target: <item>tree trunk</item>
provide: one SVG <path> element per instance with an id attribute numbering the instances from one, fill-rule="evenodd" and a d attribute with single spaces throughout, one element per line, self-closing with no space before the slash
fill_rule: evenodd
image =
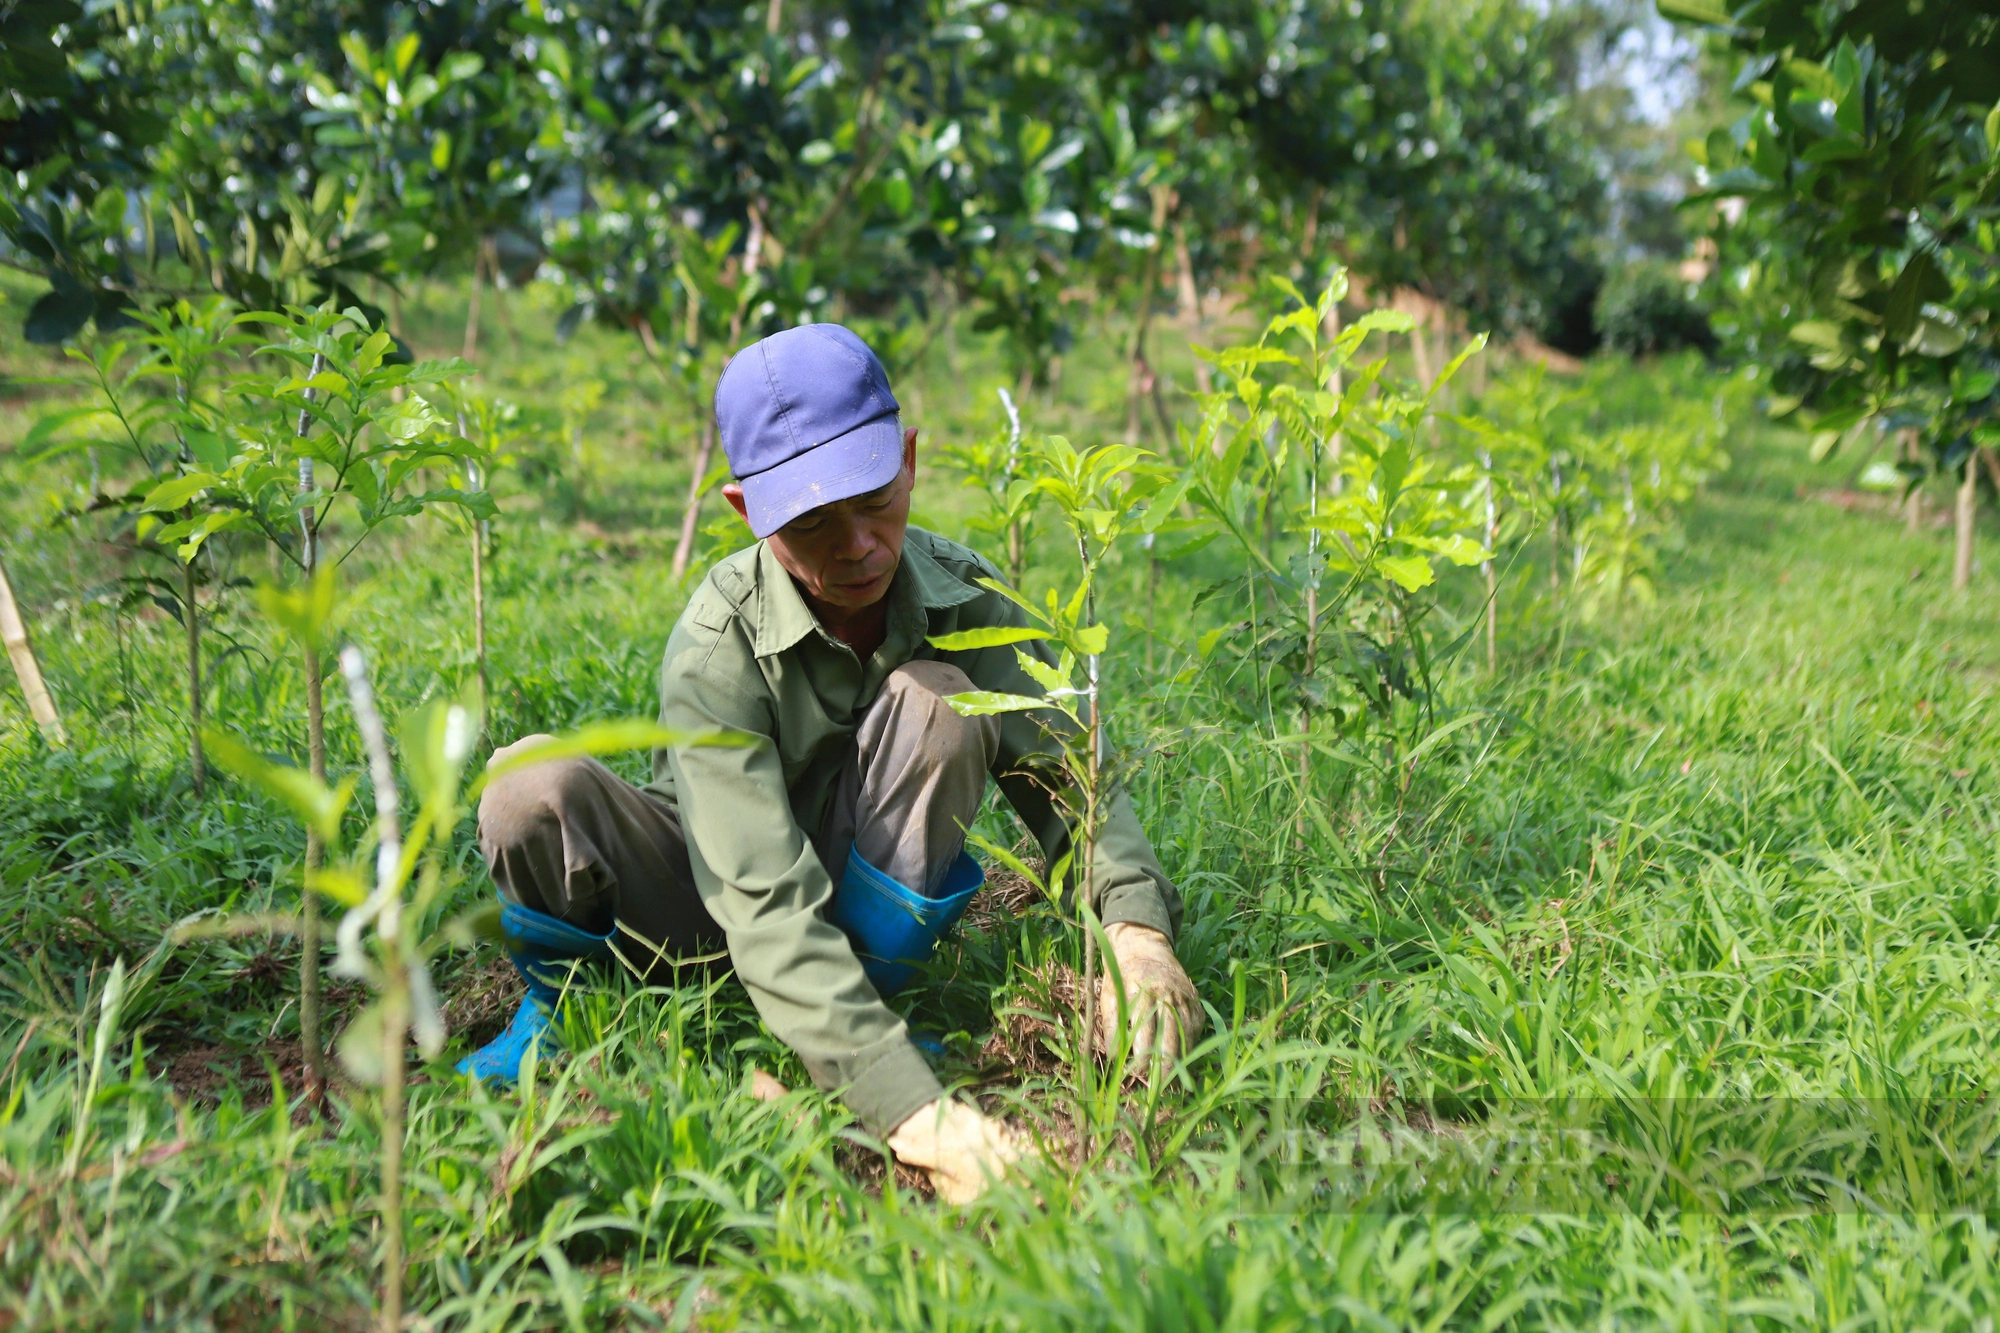
<path id="1" fill-rule="evenodd" d="M 1919 483 L 1910 487 L 1904 503 L 1904 514 L 1907 530 L 1913 534 L 1921 530 L 1923 519 L 1923 486 Z M 1900 454 L 1903 462 L 1918 462 L 1919 445 L 1917 431 L 1906 427 L 1900 434 Z"/>
<path id="2" fill-rule="evenodd" d="M 205 753 L 201 735 L 203 720 L 201 649 L 197 596 L 197 582 L 194 562 L 191 558 L 183 565 L 183 602 L 189 705 L 189 747 L 192 787 L 196 798 L 204 797 L 206 778 Z"/>
<path id="3" fill-rule="evenodd" d="M 1316 183 L 1310 192 L 1301 234 L 1301 253 L 1304 275 L 1309 283 L 1315 281 L 1313 274 L 1313 260 L 1317 247 L 1318 220 L 1324 187 Z"/>
<path id="4" fill-rule="evenodd" d="M 672 577 L 677 580 L 683 577 L 691 560 L 703 496 L 702 484 L 710 465 L 716 441 L 716 427 L 712 406 L 705 403 L 702 407 L 702 427 L 693 466 L 689 492 L 672 566 Z M 753 204 L 749 211 L 750 227 L 746 243 L 742 279 L 745 295 L 740 298 L 731 322 L 725 358 L 733 355 L 741 335 L 743 321 L 749 300 L 754 298 L 749 287 L 759 268 L 765 233 L 762 208 Z"/>
<path id="5" fill-rule="evenodd" d="M 1175 243 L 1178 274 L 1178 287 L 1182 318 L 1187 324 L 1189 342 L 1198 344 L 1204 336 L 1199 290 L 1193 270 L 1184 221 L 1175 221 Z M 1209 365 L 1197 356 L 1193 364 L 1193 373 L 1197 391 L 1205 395 L 1213 391 Z"/>
<path id="6" fill-rule="evenodd" d="M 1978 458 L 1975 451 L 1967 454 L 1963 467 L 1963 479 L 1957 490 L 1955 513 L 1955 544 L 1952 586 L 1955 591 L 1963 591 L 1969 586 L 1973 564 L 1977 509 Z"/>
<path id="7" fill-rule="evenodd" d="M 1417 304 L 1412 302 L 1412 315 L 1415 322 L 1410 334 L 1410 340 L 1415 373 L 1422 387 L 1427 390 L 1432 385 L 1434 372 L 1426 323 Z"/>
<path id="8" fill-rule="evenodd" d="M 1143 266 L 1138 313 L 1128 356 L 1127 410 L 1125 443 L 1136 446 L 1141 436 L 1143 398 L 1152 387 L 1153 375 L 1145 354 L 1145 344 L 1154 304 L 1154 294 L 1159 278 L 1159 258 L 1164 246 L 1163 234 L 1167 215 L 1174 201 L 1174 191 L 1163 185 L 1153 187 L 1152 231 L 1156 242 L 1147 253 Z"/>
<path id="9" fill-rule="evenodd" d="M 676 581 L 683 577 L 690 562 L 698 523 L 702 497 L 701 484 L 709 469 L 716 441 L 716 424 L 712 411 L 704 411 L 698 446 L 693 461 L 693 474 L 688 501 L 685 507 L 672 567 L 672 576 Z"/>
<path id="10" fill-rule="evenodd" d="M 483 282 L 486 266 L 486 251 L 483 239 L 475 246 L 475 262 L 471 280 L 471 286 L 461 356 L 466 362 L 471 362 L 476 356 L 479 328 Z"/>
<path id="11" fill-rule="evenodd" d="M 0 564 L 0 634 L 17 675 L 31 716 L 46 737 L 58 746 L 67 746 L 67 738 L 57 707 L 44 681 L 3 564 Z"/>

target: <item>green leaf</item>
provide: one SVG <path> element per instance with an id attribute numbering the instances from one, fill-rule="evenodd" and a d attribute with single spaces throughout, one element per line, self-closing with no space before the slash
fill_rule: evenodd
<path id="1" fill-rule="evenodd" d="M 1397 333 L 1406 333 L 1414 329 L 1415 323 L 1412 316 L 1406 312 L 1397 310 L 1377 309 L 1369 311 L 1342 332 L 1362 335 L 1374 331 Z"/>
<path id="2" fill-rule="evenodd" d="M 89 406 L 47 413 L 37 419 L 22 439 L 20 447 L 23 452 L 34 451 L 58 431 L 73 422 L 101 414 L 102 409 L 94 406 Z"/>
<path id="3" fill-rule="evenodd" d="M 178 557 L 185 563 L 192 562 L 203 544 L 209 537 L 220 531 L 254 528 L 248 515 L 233 509 L 210 511 L 198 521 L 191 525 L 177 550 Z"/>
<path id="4" fill-rule="evenodd" d="M 1889 294 L 1884 319 L 1884 334 L 1897 339 L 1905 338 L 1916 329 L 1924 302 L 1948 300 L 1953 288 L 1930 249 L 1919 249 L 1909 257 Z"/>
<path id="5" fill-rule="evenodd" d="M 393 339 L 387 330 L 377 330 L 364 342 L 357 355 L 356 369 L 364 375 L 375 369 L 381 362 L 384 355 L 393 345 Z"/>
<path id="6" fill-rule="evenodd" d="M 309 890 L 321 893 L 350 908 L 362 905 L 368 897 L 368 890 L 361 876 L 356 870 L 346 867 L 324 867 L 308 873 L 304 884 Z"/>
<path id="7" fill-rule="evenodd" d="M 1077 650 L 1088 655 L 1102 655 L 1108 646 L 1109 629 L 1106 625 L 1099 623 L 1089 626 L 1079 627 L 1074 633 Z"/>
<path id="8" fill-rule="evenodd" d="M 144 511 L 156 512 L 177 509 L 188 503 L 191 499 L 218 483 L 222 479 L 209 472 L 195 472 L 170 479 L 156 487 L 149 493 L 142 507 Z"/>
<path id="9" fill-rule="evenodd" d="M 1428 559 L 1418 556 L 1386 556 L 1378 559 L 1377 566 L 1382 574 L 1409 592 L 1414 592 L 1434 582 L 1435 574 Z"/>
<path id="10" fill-rule="evenodd" d="M 1792 340 L 1826 350 L 1840 350 L 1842 346 L 1842 330 L 1838 324 L 1827 320 L 1810 320 L 1794 325 L 1788 334 Z"/>
<path id="11" fill-rule="evenodd" d="M 1437 543 L 1433 549 L 1440 555 L 1460 566 L 1469 566 L 1480 563 L 1491 558 L 1491 553 L 1479 543 L 1458 533 Z"/>
<path id="12" fill-rule="evenodd" d="M 323 650 L 327 645 L 327 633 L 333 624 L 337 598 L 336 576 L 333 565 L 323 565 L 318 568 L 311 583 L 288 589 L 265 583 L 256 588 L 257 602 L 266 619 L 301 644 Z"/>
<path id="13" fill-rule="evenodd" d="M 977 628 L 931 637 L 927 641 L 932 647 L 949 652 L 968 651 L 1050 638 L 1049 634 L 1043 630 L 1021 627 L 995 627 Z"/>
<path id="14" fill-rule="evenodd" d="M 341 817 L 353 795 L 355 782 L 351 776 L 332 790 L 306 770 L 270 762 L 228 733 L 205 726 L 202 737 L 208 754 L 225 769 L 292 808 L 302 821 L 315 830 L 330 847 L 337 841 Z"/>
<path id="15" fill-rule="evenodd" d="M 1731 16 L 1713 0 L 1656 0 L 1656 7 L 1661 16 L 1670 20 L 1716 27 L 1729 27 L 1733 22 Z"/>
<path id="16" fill-rule="evenodd" d="M 381 1085 L 385 1069 L 383 1047 L 383 1004 L 377 1001 L 369 1004 L 346 1025 L 337 1042 L 337 1051 L 343 1065 L 354 1080 L 365 1086 Z"/>
<path id="17" fill-rule="evenodd" d="M 227 442 L 218 433 L 203 429 L 188 429 L 183 434 L 190 453 L 198 463 L 211 471 L 219 472 L 227 468 L 230 462 L 231 452 Z"/>
<path id="18" fill-rule="evenodd" d="M 552 737 L 535 746 L 509 755 L 505 760 L 489 767 L 483 778 L 473 785 L 473 794 L 502 776 L 529 766 L 558 759 L 609 754 L 665 747 L 753 747 L 763 743 L 759 738 L 722 729 L 695 731 L 672 729 L 646 720 L 634 719 L 588 725 L 570 734 Z"/>
<path id="19" fill-rule="evenodd" d="M 1017 662 L 1022 671 L 1052 695 L 1058 691 L 1071 688 L 1071 681 L 1057 668 L 1018 649 L 1016 653 Z"/>
<path id="20" fill-rule="evenodd" d="M 1054 898 L 1045 880 L 1009 850 L 977 834 L 969 834 L 966 841 L 979 849 L 1038 889 L 1046 897 Z"/>
<path id="21" fill-rule="evenodd" d="M 970 691 L 946 697 L 946 703 L 962 716 L 982 716 L 1003 713 L 1035 710 L 1053 706 L 1050 699 L 987 691 Z"/>

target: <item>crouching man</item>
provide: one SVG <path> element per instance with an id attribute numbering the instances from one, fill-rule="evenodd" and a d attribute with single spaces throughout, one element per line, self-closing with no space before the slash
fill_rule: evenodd
<path id="1" fill-rule="evenodd" d="M 974 1107 L 951 1100 L 883 996 L 903 986 L 982 880 L 963 844 L 990 775 L 1055 865 L 1071 836 L 1058 802 L 1054 746 L 1033 714 L 962 718 L 944 701 L 965 690 L 1039 693 L 1009 647 L 940 653 L 926 639 L 976 627 L 1025 625 L 1020 609 L 977 582 L 1000 574 L 971 550 L 909 525 L 917 430 L 903 428 L 882 364 L 852 331 L 825 324 L 790 329 L 741 350 L 719 380 L 714 407 L 734 481 L 723 492 L 760 541 L 716 566 L 669 635 L 661 679 L 661 724 L 674 729 L 726 728 L 759 738 L 756 748 L 676 747 L 655 752 L 653 783 L 634 788 L 593 760 L 559 760 L 518 770 L 489 787 L 479 810 L 480 845 L 501 893 L 508 946 L 531 991 L 509 1031 L 461 1066 L 480 1078 L 512 1080 L 530 1041 L 545 1030 L 563 960 L 606 954 L 619 924 L 654 945 L 661 961 L 725 949 L 763 1019 L 904 1163 L 926 1169 L 947 1200 L 972 1199 L 1019 1154 L 1015 1139 Z M 1177 1056 L 1203 1027 L 1197 995 L 1172 949 L 1182 904 L 1122 795 L 1096 843 L 1097 905 L 1124 984 L 1137 1054 Z M 1108 974 L 1099 1012 L 1114 1023 L 1118 1007 Z"/>

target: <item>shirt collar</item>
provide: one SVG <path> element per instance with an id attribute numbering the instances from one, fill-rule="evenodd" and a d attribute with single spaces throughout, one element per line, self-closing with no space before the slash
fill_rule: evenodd
<path id="1" fill-rule="evenodd" d="M 775 656 L 822 628 L 788 573 L 765 541 L 759 543 L 757 562 L 760 608 L 754 650 L 758 657 Z M 980 596 L 983 591 L 954 577 L 933 558 L 913 528 L 907 535 L 898 569 L 888 594 L 892 636 L 899 621 L 915 621 L 914 612 L 959 606 Z"/>

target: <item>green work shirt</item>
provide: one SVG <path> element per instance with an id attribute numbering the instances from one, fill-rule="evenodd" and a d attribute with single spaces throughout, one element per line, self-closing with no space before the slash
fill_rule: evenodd
<path id="1" fill-rule="evenodd" d="M 837 883 L 812 846 L 852 753 L 851 738 L 891 672 L 912 659 L 937 659 L 960 666 L 977 689 L 1039 695 L 1042 691 L 1020 667 L 1013 646 L 949 653 L 931 648 L 926 638 L 974 627 L 1025 625 L 1021 608 L 976 582 L 999 572 L 968 548 L 911 527 L 888 597 L 885 641 L 867 662 L 821 626 L 765 542 L 718 563 L 695 594 L 668 639 L 661 679 L 661 723 L 673 729 L 728 728 L 762 739 L 755 748 L 669 747 L 655 752 L 653 790 L 678 808 L 698 891 L 726 936 L 735 971 L 773 1032 L 795 1049 L 820 1087 L 840 1090 L 865 1127 L 884 1135 L 942 1092 L 941 1084 L 908 1039 L 906 1025 L 877 996 L 844 934 L 825 919 Z M 1182 904 L 1122 794 L 1108 815 L 1096 848 L 1095 880 L 1102 920 L 1142 924 L 1175 936 Z M 1051 741 L 1031 713 L 1002 714 L 1001 744 L 991 772 L 1053 866 L 1068 849 L 1069 827 L 1046 787 L 1025 773 L 1054 763 Z"/>

